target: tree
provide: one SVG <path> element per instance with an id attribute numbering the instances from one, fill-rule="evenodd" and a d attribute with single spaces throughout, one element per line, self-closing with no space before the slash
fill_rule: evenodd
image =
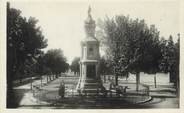
<path id="1" fill-rule="evenodd" d="M 77 72 L 78 74 L 80 70 L 79 64 L 80 58 L 79 57 L 75 57 L 72 62 L 71 67 L 70 65 L 71 71 L 73 71 L 76 76 Z"/>
<path id="2" fill-rule="evenodd" d="M 175 44 L 175 60 L 173 68 L 175 69 L 173 69 L 175 73 L 175 78 L 174 76 L 175 80 L 174 82 L 176 87 L 177 93 L 178 97 L 179 96 L 180 84 L 179 68 L 180 66 L 180 34 L 178 34 L 178 39 L 176 43 Z"/>
<path id="3" fill-rule="evenodd" d="M 110 59 L 106 59 L 105 56 L 102 56 L 99 61 L 99 69 L 98 69 L 101 75 L 102 74 L 103 75 L 108 74 L 112 74 L 113 70 L 112 71 L 112 66 L 111 61 L 108 60 Z"/>
<path id="4" fill-rule="evenodd" d="M 104 21 L 101 27 L 103 34 L 104 32 L 103 38 L 105 49 L 106 55 L 112 60 L 113 68 L 114 68 L 115 80 L 116 85 L 118 85 L 118 76 L 125 76 L 129 73 L 127 72 L 135 73 L 136 75 L 137 91 L 138 89 L 138 85 L 140 82 L 140 72 L 142 71 L 150 73 L 155 73 L 158 69 L 158 61 L 161 56 L 159 46 L 159 32 L 153 25 L 149 27 L 148 27 L 144 21 L 145 20 L 137 20 L 139 19 L 134 20 L 124 16 L 115 16 L 117 17 L 111 19 L 107 18 Z"/>
<path id="5" fill-rule="evenodd" d="M 180 51 L 179 42 L 180 38 L 178 33 L 178 39 L 176 43 L 174 43 L 173 39 L 174 38 L 170 35 L 168 40 L 164 41 L 164 44 L 161 42 L 162 45 L 165 45 L 163 46 L 162 47 L 162 58 L 160 62 L 160 70 L 163 72 L 169 72 L 170 74 L 170 82 L 173 82 L 177 88 L 178 90 L 179 86 L 179 61 Z"/>
<path id="6" fill-rule="evenodd" d="M 45 62 L 44 55 L 45 55 L 43 51 L 37 59 L 37 61 L 35 67 L 36 68 L 35 73 L 40 77 L 41 81 L 41 86 L 42 84 L 42 77 L 43 75 L 47 75 L 47 83 L 48 81 L 48 76 L 50 73 L 49 69 L 46 67 Z"/>
<path id="7" fill-rule="evenodd" d="M 98 65 L 99 70 L 98 68 L 100 74 L 102 74 L 100 75 L 104 77 L 104 82 L 106 82 L 106 75 L 111 74 L 112 74 L 113 71 L 112 68 L 111 60 L 110 62 L 109 60 L 104 57 L 106 56 L 102 56 L 99 61 L 99 67 Z"/>
<path id="8" fill-rule="evenodd" d="M 13 8 L 10 8 L 10 4 L 8 2 L 7 4 L 7 107 L 15 107 L 10 98 L 8 97 L 13 97 L 12 86 L 12 84 L 13 80 L 18 78 L 21 79 L 26 75 L 26 76 L 31 74 L 34 70 L 34 66 L 36 62 L 37 56 L 39 56 L 41 49 L 45 48 L 47 45 L 47 41 L 42 34 L 42 32 L 39 27 L 35 26 L 38 21 L 36 19 L 32 17 L 27 20 L 26 18 L 21 16 L 21 11 Z M 17 76 L 17 75 L 21 75 L 22 76 Z"/>
<path id="9" fill-rule="evenodd" d="M 44 57 L 46 67 L 50 68 L 52 73 L 56 75 L 57 78 L 58 76 L 61 72 L 65 72 L 67 71 L 69 67 L 68 68 L 68 63 L 65 61 L 67 61 L 65 56 L 63 55 L 63 51 L 60 49 L 52 49 L 48 50 Z"/>

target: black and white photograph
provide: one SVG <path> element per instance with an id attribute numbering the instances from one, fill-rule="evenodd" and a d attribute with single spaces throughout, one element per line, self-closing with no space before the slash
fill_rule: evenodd
<path id="1" fill-rule="evenodd" d="M 1 84 L 5 89 L 4 103 L 6 109 L 70 109 L 74 110 L 81 109 L 104 109 L 102 110 L 116 109 L 120 110 L 127 109 L 181 109 L 181 94 L 182 90 L 181 82 L 182 82 L 180 45 L 182 45 L 180 40 L 183 36 L 181 28 L 181 0 L 165 0 L 159 1 L 147 0 L 137 1 L 133 0 L 129 1 L 124 0 L 120 1 L 99 1 L 95 0 L 77 1 L 49 0 L 45 1 L 41 0 L 22 0 L 18 1 L 14 0 L 9 0 L 2 2 L 4 5 L 5 23 L 3 39 L 5 47 L 3 45 L 5 58 L 2 60 L 6 64 L 1 66 L 4 70 L 2 75 L 4 80 Z"/>

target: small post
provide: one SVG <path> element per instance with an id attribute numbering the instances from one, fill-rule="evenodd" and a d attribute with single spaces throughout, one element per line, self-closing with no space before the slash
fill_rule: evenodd
<path id="1" fill-rule="evenodd" d="M 156 84 L 156 74 L 154 77 L 154 81 L 155 89 L 157 87 Z"/>
<path id="2" fill-rule="evenodd" d="M 32 75 L 31 77 L 31 85 L 30 83 L 31 87 L 30 89 L 32 90 Z"/>
<path id="3" fill-rule="evenodd" d="M 42 74 L 41 76 L 41 87 L 42 85 Z"/>
<path id="4" fill-rule="evenodd" d="M 140 73 L 138 72 L 136 72 L 136 90 L 138 93 L 140 81 Z"/>
<path id="5" fill-rule="evenodd" d="M 150 89 L 149 86 L 147 86 L 147 94 L 149 97 L 149 93 Z"/>
<path id="6" fill-rule="evenodd" d="M 48 84 L 48 75 L 46 75 L 46 78 Z"/>

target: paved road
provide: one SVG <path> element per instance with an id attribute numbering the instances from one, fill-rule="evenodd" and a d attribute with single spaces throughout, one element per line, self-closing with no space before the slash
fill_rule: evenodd
<path id="1" fill-rule="evenodd" d="M 149 108 L 179 108 L 179 102 L 178 104 L 179 99 L 177 98 L 167 98 L 159 97 L 161 98 L 155 97 L 153 97 L 153 100 L 147 103 L 142 104 L 142 107 Z"/>
<path id="2" fill-rule="evenodd" d="M 106 106 L 104 106 L 97 104 L 93 104 L 93 106 L 90 102 L 90 104 L 67 104 L 67 103 L 60 105 L 62 104 L 46 105 L 32 105 L 22 106 L 19 108 L 35 108 L 42 109 L 46 108 L 57 109 L 150 109 L 167 108 L 178 108 L 177 99 L 173 98 L 154 98 L 152 101 L 144 104 L 138 105 L 121 105 L 121 106 L 118 104 L 114 105 L 112 104 L 111 103 L 108 107 L 106 103 Z"/>

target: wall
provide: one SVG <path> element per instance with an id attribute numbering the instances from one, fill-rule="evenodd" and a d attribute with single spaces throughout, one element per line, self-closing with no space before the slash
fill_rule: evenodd
<path id="1" fill-rule="evenodd" d="M 156 79 L 157 85 L 168 85 L 169 83 L 169 73 L 156 73 Z M 146 84 L 150 85 L 154 85 L 154 78 L 155 74 L 149 74 L 142 72 L 140 74 L 140 82 Z M 130 74 L 128 80 L 130 82 L 136 82 L 136 76 L 134 74 Z"/>

